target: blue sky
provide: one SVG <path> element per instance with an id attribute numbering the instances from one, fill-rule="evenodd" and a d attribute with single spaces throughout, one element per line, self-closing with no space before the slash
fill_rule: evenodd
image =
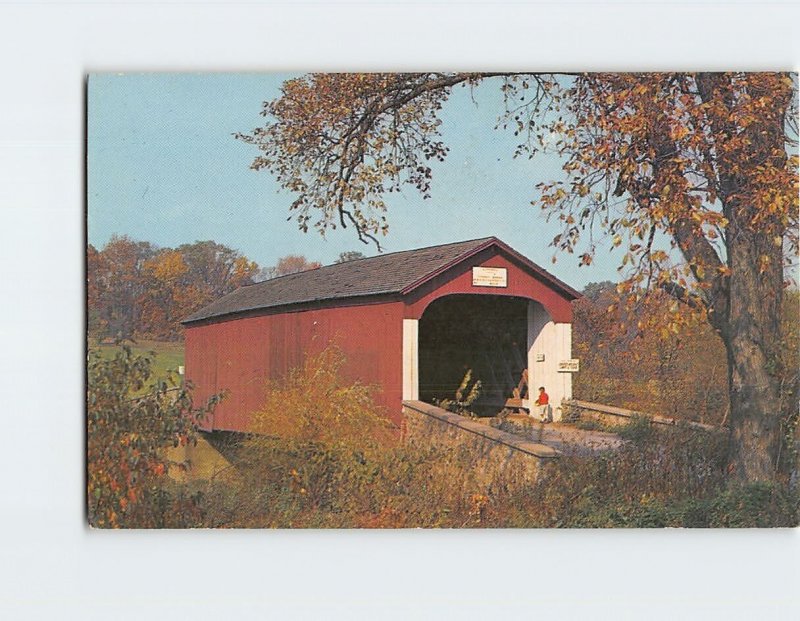
<path id="1" fill-rule="evenodd" d="M 97 74 L 90 76 L 88 94 L 88 242 L 101 248 L 115 232 L 166 247 L 208 238 L 237 249 L 263 266 L 272 265 L 282 256 L 299 253 L 325 264 L 333 262 L 341 251 L 358 250 L 372 256 L 376 249 L 359 243 L 352 229 L 332 231 L 324 239 L 316 232 L 303 233 L 287 218 L 292 196 L 279 188 L 269 172 L 249 170 L 256 148 L 233 139 L 233 132 L 250 130 L 264 122 L 259 113 L 262 101 L 276 98 L 287 74 Z M 451 150 L 445 162 L 433 166 L 432 198 L 424 200 L 410 188 L 400 196 L 388 195 L 390 233 L 382 242 L 388 252 L 495 235 L 579 290 L 588 282 L 617 278 L 618 257 L 600 249 L 594 265 L 578 269 L 576 255 L 560 255 L 555 265 L 550 261 L 555 251 L 547 244 L 560 229 L 555 221 L 548 223 L 540 209 L 532 206 L 536 183 L 561 177 L 561 162 L 555 155 L 537 155 L 533 160 L 512 158 L 515 141 L 511 131 L 493 130 L 503 105 L 497 83 L 488 82 L 473 91 L 458 87 L 442 110 L 442 137 Z"/>

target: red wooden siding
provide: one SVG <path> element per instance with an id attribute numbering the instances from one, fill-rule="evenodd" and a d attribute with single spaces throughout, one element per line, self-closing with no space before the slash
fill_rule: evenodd
<path id="1" fill-rule="evenodd" d="M 198 325 L 188 325 L 186 331 L 186 378 L 195 385 L 195 400 L 201 402 L 216 393 L 227 390 L 230 394 L 216 409 L 212 419 L 202 426 L 209 429 L 247 432 L 251 415 L 263 402 L 265 379 L 280 379 L 289 369 L 300 365 L 306 352 L 317 352 L 332 341 L 337 342 L 347 357 L 346 378 L 382 387 L 382 392 L 376 394 L 376 400 L 397 423 L 400 419 L 402 382 L 402 327 L 403 305 L 399 302 L 305 310 L 231 319 Z"/>

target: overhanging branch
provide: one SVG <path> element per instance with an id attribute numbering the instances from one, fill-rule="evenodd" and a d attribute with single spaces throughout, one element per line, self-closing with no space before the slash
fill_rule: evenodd
<path id="1" fill-rule="evenodd" d="M 690 293 L 685 287 L 673 282 L 660 283 L 660 288 L 676 300 L 696 310 L 708 308 L 704 300 L 698 295 Z"/>

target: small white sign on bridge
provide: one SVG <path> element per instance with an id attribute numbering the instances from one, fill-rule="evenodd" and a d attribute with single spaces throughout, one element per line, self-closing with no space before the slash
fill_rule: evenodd
<path id="1" fill-rule="evenodd" d="M 563 360 L 558 362 L 558 372 L 567 372 L 572 373 L 579 372 L 579 367 L 580 359 L 571 359 L 569 360 Z"/>
<path id="2" fill-rule="evenodd" d="M 497 287 L 507 287 L 507 268 L 485 267 L 472 267 L 472 286 Z"/>

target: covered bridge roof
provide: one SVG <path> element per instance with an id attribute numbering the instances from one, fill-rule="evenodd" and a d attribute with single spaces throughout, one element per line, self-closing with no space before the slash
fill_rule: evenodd
<path id="1" fill-rule="evenodd" d="M 479 239 L 393 253 L 326 266 L 316 269 L 288 275 L 242 287 L 206 306 L 183 320 L 184 324 L 242 312 L 321 301 L 390 294 L 405 294 L 452 266 L 483 250 L 494 245 L 515 258 L 568 298 L 575 299 L 581 295 L 576 291 L 494 237 Z"/>

